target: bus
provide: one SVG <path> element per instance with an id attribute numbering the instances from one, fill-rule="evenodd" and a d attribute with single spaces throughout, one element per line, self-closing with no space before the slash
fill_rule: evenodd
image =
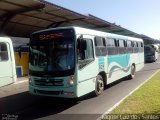
<path id="1" fill-rule="evenodd" d="M 158 59 L 159 53 L 159 49 L 158 45 L 154 44 L 150 44 L 148 45 L 144 45 L 144 52 L 145 58 L 145 62 L 154 62 Z"/>
<path id="2" fill-rule="evenodd" d="M 16 77 L 17 79 L 16 72 L 15 61 L 13 47 L 11 40 L 9 37 L 0 37 L 0 87 L 16 82 Z"/>
<path id="3" fill-rule="evenodd" d="M 119 35 L 109 33 L 78 27 L 66 27 L 52 28 L 32 33 L 29 45 L 29 92 L 32 94 L 37 95 L 58 97 L 73 98 L 77 98 L 92 92 L 97 96 L 101 94 L 104 90 L 105 86 L 111 83 L 124 77 L 128 76 L 132 79 L 135 75 L 135 72 L 140 70 L 144 65 L 144 47 L 143 40 L 141 39 Z"/>

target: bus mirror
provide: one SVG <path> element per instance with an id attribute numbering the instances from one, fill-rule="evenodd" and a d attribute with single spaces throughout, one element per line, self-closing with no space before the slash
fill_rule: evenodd
<path id="1" fill-rule="evenodd" d="M 77 39 L 77 48 L 80 50 L 86 50 L 87 46 L 87 44 L 86 40 L 80 37 L 80 38 Z"/>
<path id="2" fill-rule="evenodd" d="M 87 44 L 86 40 L 83 39 L 81 42 L 81 48 L 82 50 L 86 50 L 87 46 Z"/>

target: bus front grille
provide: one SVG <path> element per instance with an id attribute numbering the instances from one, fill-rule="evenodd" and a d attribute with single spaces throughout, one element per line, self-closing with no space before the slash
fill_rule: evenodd
<path id="1" fill-rule="evenodd" d="M 35 85 L 40 86 L 63 86 L 63 79 L 37 79 L 34 81 Z"/>

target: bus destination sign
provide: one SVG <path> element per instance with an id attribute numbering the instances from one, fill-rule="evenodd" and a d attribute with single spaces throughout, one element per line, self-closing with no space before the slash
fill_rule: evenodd
<path id="1" fill-rule="evenodd" d="M 63 33 L 48 33 L 50 34 L 43 33 L 45 34 L 40 34 L 39 36 L 39 40 L 48 40 L 58 38 L 63 38 L 64 37 Z"/>

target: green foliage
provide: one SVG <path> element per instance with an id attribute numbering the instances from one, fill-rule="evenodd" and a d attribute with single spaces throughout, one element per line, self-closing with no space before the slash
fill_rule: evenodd
<path id="1" fill-rule="evenodd" d="M 159 72 L 154 76 L 147 82 L 131 95 L 126 99 L 116 108 L 110 113 L 108 114 L 160 114 L 160 72 Z"/>

